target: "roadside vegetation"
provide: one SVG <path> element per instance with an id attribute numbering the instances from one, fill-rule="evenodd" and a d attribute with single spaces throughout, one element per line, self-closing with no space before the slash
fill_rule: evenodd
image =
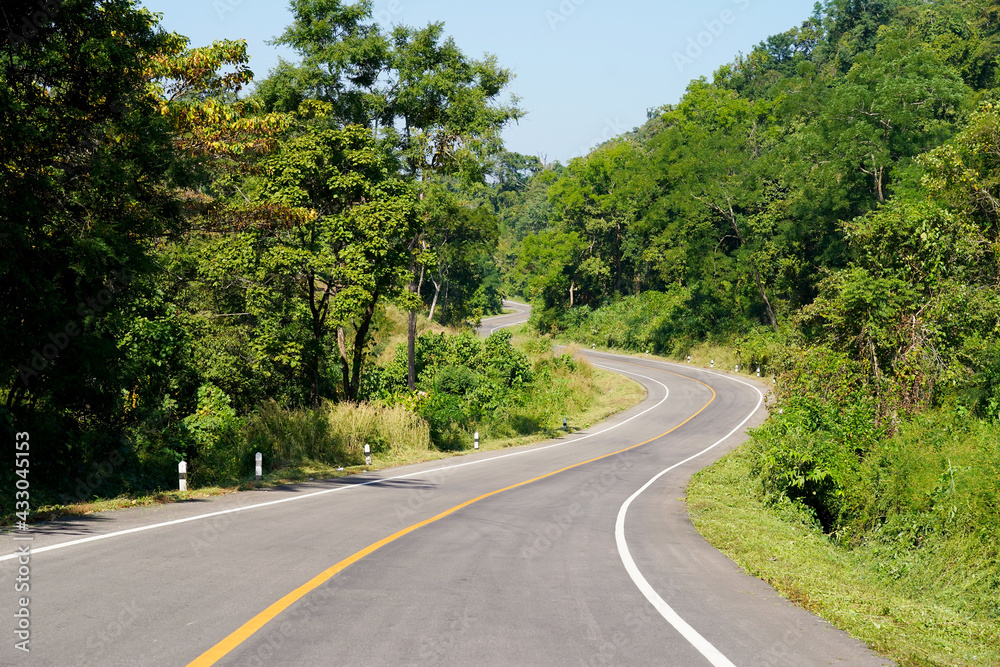
<path id="1" fill-rule="evenodd" d="M 903 665 L 1000 665 L 1000 619 L 997 612 L 997 517 L 995 504 L 999 428 L 978 423 L 956 424 L 952 415 L 934 414 L 905 429 L 899 436 L 883 443 L 877 458 L 847 491 L 865 507 L 861 516 L 873 510 L 884 514 L 877 527 L 830 533 L 806 504 L 768 493 L 758 474 L 761 452 L 758 437 L 695 476 L 687 492 L 689 510 L 697 530 L 749 574 L 763 579 L 791 601 L 818 614 Z M 890 493 L 878 492 L 876 479 L 891 487 Z"/>
<path id="2" fill-rule="evenodd" d="M 41 519 L 190 499 L 279 484 L 343 476 L 365 471 L 445 458 L 467 453 L 473 449 L 475 432 L 480 432 L 480 451 L 496 450 L 559 437 L 565 417 L 572 433 L 637 404 L 646 394 L 641 386 L 576 358 L 572 348 L 555 353 L 551 342 L 532 336 L 517 341 L 506 328 L 483 340 L 470 330 L 452 330 L 429 324 L 417 340 L 418 377 L 416 393 L 406 388 L 405 314 L 395 310 L 387 319 L 389 341 L 396 341 L 395 347 L 386 347 L 381 362 L 372 369 L 365 402 L 323 402 L 315 408 L 284 408 L 272 400 L 264 403 L 248 417 L 240 417 L 219 390 L 202 391 L 196 416 L 181 423 L 174 436 L 191 438 L 199 455 L 189 467 L 189 491 L 176 491 L 176 466 L 162 465 L 162 478 L 171 480 L 156 490 L 136 489 L 112 494 L 130 470 L 107 470 L 108 475 L 76 480 L 83 487 L 72 493 L 41 492 L 34 518 Z M 263 455 L 265 478 L 254 482 L 255 453 Z M 365 464 L 364 444 L 370 445 L 372 465 Z M 156 470 L 154 461 L 144 461 L 142 470 Z M 11 523 L 14 515 L 7 515 L 1 523 Z"/>
<path id="3" fill-rule="evenodd" d="M 132 0 L 79 0 L 27 35 L 11 31 L 0 46 L 0 272 L 0 428 L 10 462 L 22 434 L 30 434 L 30 468 L 0 467 L 0 485 L 30 484 L 31 512 L 105 497 L 128 503 L 174 497 L 178 461 L 187 461 L 193 486 L 224 490 L 250 481 L 253 452 L 264 452 L 271 482 L 358 470 L 366 443 L 380 466 L 467 452 L 478 430 L 487 449 L 553 436 L 566 415 L 575 428 L 635 403 L 641 392 L 550 346 L 552 338 L 756 372 L 774 380 L 770 419 L 745 447 L 696 480 L 691 497 L 700 528 L 750 570 L 907 664 L 997 664 L 1000 522 L 1000 6 L 965 0 L 826 0 L 800 22 L 690 85 L 681 100 L 649 111 L 647 123 L 564 165 L 503 150 L 501 132 L 524 114 L 517 100 L 502 101 L 513 75 L 492 57 L 468 58 L 436 22 L 422 28 L 378 26 L 371 1 L 291 0 L 293 22 L 275 39 L 295 56 L 256 81 L 241 40 L 194 46 Z M 506 330 L 480 340 L 472 330 L 482 316 L 501 312 L 503 294 L 523 294 L 533 305 L 531 337 L 516 345 Z M 33 0 L 10 0 L 5 17 L 32 16 Z M 15 517 L 13 494 L 0 497 L 0 516 Z"/>
<path id="4" fill-rule="evenodd" d="M 30 502 L 20 501 L 23 516 L 47 503 L 154 494 L 176 487 L 178 461 L 189 463 L 192 485 L 232 483 L 246 475 L 250 447 L 265 447 L 273 460 L 357 464 L 357 444 L 370 437 L 376 447 L 462 448 L 477 415 L 450 415 L 454 402 L 415 384 L 424 381 L 414 367 L 418 335 L 440 325 L 466 327 L 501 308 L 500 278 L 493 255 L 499 233 L 495 216 L 481 198 L 502 147 L 501 130 L 524 113 L 505 92 L 513 75 L 492 57 L 472 58 L 463 53 L 438 22 L 421 27 L 378 25 L 371 1 L 292 0 L 292 23 L 274 37 L 294 54 L 265 76 L 254 78 L 244 40 L 219 40 L 203 46 L 162 28 L 159 17 L 132 0 L 71 1 L 33 27 L 24 17 L 41 16 L 34 0 L 13 0 L 4 4 L 5 33 L 0 43 L 0 114 L 6 120 L 0 142 L 0 328 L 0 426 L 4 448 L 13 462 L 15 441 L 28 440 L 30 468 L 0 468 L 0 484 L 30 484 Z M 514 415 L 527 407 L 532 368 L 505 341 L 493 342 L 451 390 L 468 380 Z M 378 358 L 397 327 L 392 313 L 404 313 L 404 401 L 396 371 L 380 371 Z M 524 373 L 504 379 L 496 375 L 508 361 Z M 0 499 L 0 515 L 12 515 L 14 498 Z M 376 415 L 354 405 L 385 405 Z M 418 391 L 428 393 L 418 411 Z"/>
<path id="5" fill-rule="evenodd" d="M 906 664 L 997 664 L 1000 587 L 996 544 L 1000 543 L 1000 120 L 1000 11 L 995 3 L 829 0 L 789 31 L 771 36 L 708 78 L 692 81 L 680 102 L 650 111 L 647 123 L 564 165 L 538 166 L 502 196 L 500 249 L 507 254 L 507 283 L 533 300 L 533 328 L 584 345 L 655 354 L 755 374 L 757 366 L 774 385 L 770 419 L 739 452 L 697 478 L 691 492 L 693 513 L 705 534 L 752 572 Z"/>

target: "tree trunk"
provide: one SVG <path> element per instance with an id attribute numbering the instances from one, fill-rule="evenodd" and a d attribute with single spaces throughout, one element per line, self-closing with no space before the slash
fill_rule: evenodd
<path id="1" fill-rule="evenodd" d="M 437 282 L 432 277 L 431 281 L 434 286 L 435 290 L 433 298 L 428 317 L 428 321 L 433 321 L 434 314 L 441 289 L 441 283 Z"/>
<path id="2" fill-rule="evenodd" d="M 415 367 L 415 342 L 417 331 L 417 314 L 416 310 L 410 310 L 408 314 L 407 341 L 407 382 L 409 391 L 415 391 L 415 382 L 416 378 Z M 425 267 L 421 266 L 419 283 L 413 280 L 409 283 L 409 289 L 419 300 Z M 411 241 L 410 252 L 413 252 L 419 240 L 419 234 Z M 411 269 L 415 271 L 415 264 L 416 260 L 414 257 L 414 264 Z M 421 192 L 421 200 L 423 196 Z"/>
<path id="3" fill-rule="evenodd" d="M 407 359 L 408 367 L 408 387 L 411 392 L 415 390 L 415 341 L 417 328 L 416 311 L 410 311 L 408 314 Z"/>
<path id="4" fill-rule="evenodd" d="M 309 293 L 309 304 L 312 322 L 313 336 L 305 360 L 306 370 L 310 375 L 310 401 L 313 406 L 318 406 L 320 399 L 320 391 L 319 368 L 323 352 L 322 342 L 326 316 L 328 312 L 330 292 L 329 286 L 324 286 L 321 296 L 315 274 L 310 273 L 307 277 Z"/>
<path id="5" fill-rule="evenodd" d="M 777 329 L 778 325 L 775 313 L 771 305 L 767 296 L 755 261 L 751 260 L 755 280 L 762 299 L 765 305 L 766 311 L 768 315 L 770 323 L 773 328 Z"/>
<path id="6" fill-rule="evenodd" d="M 350 369 L 348 356 L 346 348 L 344 328 L 341 326 L 337 326 L 337 342 L 340 355 L 342 381 L 345 392 L 345 397 L 349 400 L 353 400 L 350 395 Z"/>
<path id="7" fill-rule="evenodd" d="M 367 308 L 355 335 L 353 365 L 347 400 L 356 401 L 360 390 L 360 381 L 365 343 L 375 311 L 376 304 L 379 297 L 378 291 L 373 296 L 373 297 Z"/>

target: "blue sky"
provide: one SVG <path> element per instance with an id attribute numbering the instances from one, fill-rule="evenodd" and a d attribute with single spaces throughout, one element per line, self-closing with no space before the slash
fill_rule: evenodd
<path id="1" fill-rule="evenodd" d="M 528 115 L 504 133 L 507 149 L 565 162 L 604 140 L 644 123 L 647 109 L 679 101 L 690 79 L 706 76 L 767 37 L 796 26 L 812 14 L 814 0 L 703 0 L 698 2 L 630 0 L 512 0 L 483 2 L 448 0 L 374 0 L 374 14 L 381 23 L 421 26 L 433 21 L 444 21 L 446 30 L 469 57 L 491 53 L 517 76 L 510 90 L 519 96 Z M 287 2 L 279 0 L 142 0 L 144 6 L 163 15 L 163 27 L 190 37 L 194 45 L 205 45 L 218 38 L 246 39 L 256 77 L 262 80 L 281 54 L 292 61 L 295 54 L 264 44 L 292 21 Z"/>

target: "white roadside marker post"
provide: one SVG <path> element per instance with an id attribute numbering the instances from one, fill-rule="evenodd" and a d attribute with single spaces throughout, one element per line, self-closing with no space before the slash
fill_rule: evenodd
<path id="1" fill-rule="evenodd" d="M 735 372 L 738 373 L 739 373 L 739 364 L 737 364 L 735 368 Z"/>
<path id="2" fill-rule="evenodd" d="M 567 419 L 565 416 L 563 419 L 563 428 L 564 432 L 567 432 L 568 430 Z"/>
<path id="3" fill-rule="evenodd" d="M 761 371 L 759 366 L 758 365 L 756 376 L 759 378 L 761 375 Z"/>
<path id="4" fill-rule="evenodd" d="M 179 483 L 179 491 L 187 491 L 187 465 L 185 461 L 181 461 L 178 465 Z"/>
<path id="5" fill-rule="evenodd" d="M 687 363 L 690 364 L 691 362 L 691 357 L 689 354 L 687 357 Z"/>
<path id="6" fill-rule="evenodd" d="M 474 433 L 474 448 L 475 450 L 479 450 L 480 440 L 480 435 L 478 431 Z"/>
<path id="7" fill-rule="evenodd" d="M 255 479 L 258 481 L 262 479 L 262 453 L 258 451 L 255 455 Z"/>
<path id="8" fill-rule="evenodd" d="M 366 465 L 370 466 L 371 464 L 370 446 L 366 443 L 364 446 L 364 451 L 365 455 Z"/>
<path id="9" fill-rule="evenodd" d="M 712 359 L 710 363 L 710 368 L 713 368 L 714 370 L 714 359 Z"/>

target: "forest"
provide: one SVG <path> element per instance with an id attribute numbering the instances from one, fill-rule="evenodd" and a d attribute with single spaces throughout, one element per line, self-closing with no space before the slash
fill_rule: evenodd
<path id="1" fill-rule="evenodd" d="M 846 419 L 858 422 L 842 461 L 824 460 L 829 451 L 773 451 L 774 485 L 811 503 L 829 528 L 838 523 L 845 476 L 874 442 L 892 435 L 912 417 L 935 409 L 993 423 L 1000 417 L 1000 239 L 999 235 L 1000 109 L 997 105 L 1000 3 L 954 2 L 829 2 L 796 28 L 771 37 L 716 72 L 713 80 L 694 80 L 679 103 L 649 111 L 648 123 L 563 166 L 527 161 L 509 166 L 513 176 L 502 178 L 497 208 L 510 289 L 534 299 L 533 325 L 543 333 L 561 332 L 581 342 L 683 357 L 694 345 L 712 340 L 733 348 L 746 368 L 764 367 L 778 378 L 778 403 L 792 403 L 812 427 L 837 430 Z M 791 428 L 786 417 L 767 428 Z"/>
<path id="2" fill-rule="evenodd" d="M 526 359 L 501 333 L 483 345 L 469 335 L 453 341 L 428 325 L 464 325 L 501 309 L 501 277 L 492 257 L 499 234 L 495 215 L 471 194 L 484 190 L 502 147 L 500 131 L 523 114 L 515 98 L 505 99 L 511 73 L 490 57 L 468 58 L 440 24 L 384 29 L 373 20 L 371 1 L 297 0 L 290 5 L 294 21 L 273 40 L 299 56 L 255 80 L 244 42 L 222 40 L 203 47 L 158 27 L 159 17 L 129 0 L 69 0 L 56 6 L 25 2 L 6 5 L 0 107 L 4 124 L 0 162 L 3 330 L 0 422 L 8 433 L 29 432 L 38 444 L 31 453 L 37 498 L 63 503 L 175 487 L 178 461 L 189 461 L 199 484 L 240 481 L 247 469 L 245 442 L 279 411 L 300 422 L 318 423 L 332 405 L 377 401 L 388 409 L 405 403 L 414 409 L 416 392 L 430 388 L 445 357 L 462 359 L 471 376 L 452 378 L 461 388 L 474 381 L 478 392 L 457 406 L 447 390 L 421 404 L 417 418 L 440 448 L 465 441 L 450 425 L 472 419 L 462 411 L 492 409 L 498 423 L 507 415 L 498 405 L 522 404 L 530 374 Z M 401 354 L 394 349 L 400 327 L 406 340 Z M 329 452 L 330 463 L 344 464 L 343 452 Z"/>
<path id="3" fill-rule="evenodd" d="M 873 645 L 892 646 L 905 664 L 960 664 L 976 651 L 949 653 L 954 643 L 979 646 L 977 664 L 991 664 L 1000 602 L 1000 294 L 1000 3 L 975 1 L 835 0 L 821 5 L 797 27 L 770 37 L 707 77 L 692 81 L 681 101 L 648 111 L 648 122 L 566 165 L 512 162 L 499 194 L 500 248 L 510 290 L 532 298 L 536 331 L 594 345 L 683 359 L 694 350 L 722 350 L 745 370 L 775 379 L 770 419 L 715 479 L 752 494 L 815 528 L 875 581 L 906 599 L 939 606 L 941 627 L 927 620 L 921 640 L 935 649 L 908 649 L 853 625 Z M 894 601 L 872 624 L 893 623 Z"/>
<path id="4" fill-rule="evenodd" d="M 697 346 L 714 345 L 775 380 L 771 420 L 752 435 L 749 464 L 761 497 L 802 507 L 827 536 L 845 545 L 875 544 L 894 553 L 897 579 L 933 557 L 965 570 L 975 619 L 1000 617 L 998 560 L 1000 461 L 1000 2 L 990 0 L 826 0 L 806 19 L 690 85 L 681 100 L 647 111 L 647 123 L 564 165 L 504 150 L 501 132 L 527 111 L 508 91 L 513 74 L 492 57 L 467 57 L 439 24 L 385 28 L 374 20 L 371 1 L 291 0 L 293 22 L 273 39 L 297 54 L 260 78 L 250 70 L 245 42 L 223 40 L 199 47 L 159 26 L 160 18 L 130 0 L 7 1 L 0 71 L 0 301 L 0 420 L 11 452 L 18 432 L 31 432 L 33 482 L 48 502 L 69 502 L 172 487 L 178 460 L 190 461 L 199 484 L 237 483 L 250 473 L 252 447 L 276 448 L 283 429 L 311 429 L 321 450 L 326 415 L 345 406 L 373 406 L 425 431 L 433 448 L 461 450 L 480 427 L 500 434 L 538 431 L 570 397 L 544 394 L 582 371 L 570 357 L 531 356 L 502 333 L 481 342 L 470 330 L 483 316 L 500 313 L 505 295 L 530 300 L 536 352 L 560 339 L 681 359 Z M 3 468 L 0 482 L 12 487 L 17 472 Z"/>

